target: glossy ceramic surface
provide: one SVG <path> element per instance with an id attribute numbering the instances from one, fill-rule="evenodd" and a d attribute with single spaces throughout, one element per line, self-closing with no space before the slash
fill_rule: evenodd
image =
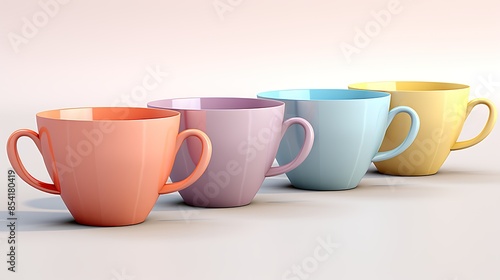
<path id="1" fill-rule="evenodd" d="M 315 132 L 315 138 L 313 148 L 307 159 L 297 168 L 287 173 L 292 185 L 298 188 L 313 190 L 343 190 L 355 188 L 367 171 L 372 161 L 387 160 L 403 152 L 414 140 L 419 128 L 419 119 L 417 115 L 411 108 L 403 106 L 392 109 L 389 113 L 390 95 L 382 92 L 327 89 L 303 89 L 301 90 L 287 90 L 266 92 L 258 94 L 259 98 L 273 99 L 285 102 L 286 106 L 285 118 L 302 117 L 311 123 Z M 398 113 L 406 113 L 412 121 L 412 127 L 392 150 L 384 152 L 378 152 L 388 125 Z M 292 126 L 285 135 L 277 156 L 278 163 L 288 162 L 297 152 L 304 137 L 303 131 Z"/>
<path id="2" fill-rule="evenodd" d="M 145 220 L 160 194 L 178 191 L 188 186 L 197 180 L 205 170 L 211 157 L 211 146 L 209 138 L 200 130 L 185 130 L 178 134 L 180 117 L 178 112 L 143 108 L 80 108 L 48 111 L 37 114 L 38 133 L 32 130 L 24 129 L 14 132 L 8 140 L 7 149 L 9 159 L 18 176 L 32 186 L 42 191 L 60 195 L 70 212 L 78 223 L 97 226 L 116 226 L 136 224 Z M 165 184 L 171 171 L 176 153 L 183 141 L 191 135 L 199 139 L 188 139 L 197 143 L 200 148 L 201 159 L 191 175 L 182 181 L 169 184 Z M 17 149 L 17 140 L 23 136 L 31 138 L 40 151 L 53 184 L 41 182 L 29 174 L 21 162 Z"/>
<path id="3" fill-rule="evenodd" d="M 310 152 L 314 137 L 312 128 L 308 122 L 300 118 L 294 118 L 283 122 L 284 103 L 276 101 L 251 98 L 215 98 L 168 99 L 149 102 L 148 107 L 169 109 L 179 111 L 181 115 L 181 129 L 199 129 L 207 133 L 213 144 L 213 154 L 212 159 L 206 171 L 200 179 L 190 187 L 179 192 L 188 205 L 203 207 L 229 207 L 246 205 L 250 203 L 258 191 L 266 176 L 273 176 L 287 172 L 295 168 L 301 164 Z M 172 180 L 180 180 L 192 171 L 200 153 L 200 146 L 198 142 L 188 140 L 181 148 L 175 162 L 171 176 Z M 284 133 L 292 124 L 296 124 L 305 136 L 298 145 L 297 153 L 286 162 L 281 161 L 282 167 L 271 167 L 276 155 L 280 141 Z"/>
<path id="4" fill-rule="evenodd" d="M 395 175 L 429 175 L 437 173 L 451 151 L 468 148 L 482 141 L 492 130 L 496 121 L 497 113 L 495 106 L 491 101 L 481 98 L 469 101 L 469 86 L 460 84 L 431 82 L 381 82 L 361 83 L 349 85 L 350 89 L 377 90 L 391 93 L 391 108 L 404 105 L 412 107 L 419 115 L 421 122 L 421 128 L 415 141 L 405 152 L 392 159 L 375 163 L 380 173 Z M 482 131 L 473 139 L 461 142 L 457 142 L 466 118 L 475 106 L 484 103 L 489 109 L 489 117 Z M 405 136 L 410 124 L 408 118 L 398 115 L 389 127 L 380 150 L 393 149 Z"/>

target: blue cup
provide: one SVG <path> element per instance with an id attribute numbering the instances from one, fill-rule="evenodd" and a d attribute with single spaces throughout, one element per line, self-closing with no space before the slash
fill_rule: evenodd
<path id="1" fill-rule="evenodd" d="M 301 165 L 286 174 L 294 187 L 302 189 L 315 190 L 345 190 L 355 188 L 366 173 L 371 163 L 392 158 L 402 153 L 412 144 L 416 137 L 420 126 L 419 117 L 414 110 L 406 106 L 399 106 L 389 111 L 391 97 L 389 93 L 377 91 L 334 89 L 299 89 L 297 90 L 284 90 L 264 92 L 256 95 L 260 98 L 278 100 L 285 103 L 285 118 L 300 117 L 306 119 L 314 127 L 315 137 L 313 147 L 309 155 Z M 411 127 L 405 140 L 397 147 L 391 150 L 378 152 L 386 131 L 393 118 L 400 113 L 407 113 L 411 119 Z M 294 159 L 301 148 L 304 138 L 304 132 L 302 128 L 297 126 L 291 126 L 287 131 L 282 141 L 276 158 L 279 164 L 287 163 Z"/>

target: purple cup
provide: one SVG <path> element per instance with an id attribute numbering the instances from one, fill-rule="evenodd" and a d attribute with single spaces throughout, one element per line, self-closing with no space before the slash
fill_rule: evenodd
<path id="1" fill-rule="evenodd" d="M 148 107 L 179 111 L 181 115 L 180 130 L 194 128 L 202 130 L 209 136 L 213 148 L 212 157 L 208 167 L 202 177 L 189 187 L 179 192 L 187 204 L 199 207 L 231 207 L 247 205 L 252 201 L 266 177 L 279 175 L 291 171 L 302 163 L 306 158 L 311 150 L 314 140 L 314 134 L 312 126 L 305 120 L 301 118 L 290 118 L 283 123 L 285 104 L 280 101 L 251 98 L 229 98 L 208 97 L 204 98 L 188 98 L 157 100 L 148 103 Z M 280 142 L 286 131 L 293 124 L 300 124 L 304 130 L 304 143 L 302 149 L 292 161 L 282 166 L 271 167 L 277 153 Z M 173 181 L 177 181 L 187 177 L 195 167 L 201 155 L 201 146 L 199 142 L 189 138 L 180 147 L 170 176 Z"/>

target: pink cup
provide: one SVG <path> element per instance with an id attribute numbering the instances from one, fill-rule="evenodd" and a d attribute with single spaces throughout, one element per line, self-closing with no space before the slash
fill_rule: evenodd
<path id="1" fill-rule="evenodd" d="M 30 185 L 39 190 L 60 196 L 77 222 L 81 224 L 96 226 L 118 226 L 131 225 L 143 222 L 151 211 L 160 194 L 175 192 L 187 187 L 202 175 L 210 160 L 211 154 L 211 146 L 209 138 L 200 130 L 185 130 L 179 133 L 180 113 L 173 111 L 143 108 L 111 107 L 109 108 L 79 108 L 45 111 L 37 114 L 38 131 L 23 129 L 15 131 L 8 140 L 7 153 L 12 166 L 20 178 Z M 199 163 L 185 179 L 166 184 L 177 151 L 184 140 L 195 138 L 199 144 Z M 27 137 L 33 140 L 42 155 L 47 169 L 53 183 L 45 183 L 33 177 L 26 169 L 21 161 L 17 147 L 17 142 L 20 137 Z"/>
<path id="2" fill-rule="evenodd" d="M 148 107 L 174 110 L 181 112 L 181 122 L 180 129 L 199 129 L 206 133 L 211 139 L 213 151 L 211 160 L 207 169 L 200 179 L 187 188 L 179 192 L 187 204 L 200 207 L 231 207 L 247 205 L 252 201 L 263 182 L 265 177 L 274 176 L 288 172 L 300 165 L 306 158 L 311 150 L 314 139 L 313 127 L 303 118 L 292 118 L 283 122 L 285 105 L 279 101 L 250 98 L 187 98 L 159 100 L 148 103 Z M 304 129 L 304 145 L 294 160 L 283 166 L 271 167 L 276 155 L 280 142 L 286 131 L 293 124 L 300 124 Z M 184 178 L 190 174 L 196 165 L 201 151 L 201 146 L 198 142 L 188 139 L 181 147 L 177 156 L 170 177 L 175 181 Z"/>

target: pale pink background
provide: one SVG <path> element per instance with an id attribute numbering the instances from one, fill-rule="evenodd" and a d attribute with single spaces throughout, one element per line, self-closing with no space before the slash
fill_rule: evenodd
<path id="1" fill-rule="evenodd" d="M 391 1 L 284 1 L 231 1 L 241 3 L 219 17 L 213 6 L 214 0 L 170 1 L 73 1 L 61 6 L 59 12 L 26 44 L 21 44 L 16 55 L 7 37 L 10 31 L 20 35 L 24 17 L 31 18 L 36 12 L 43 11 L 37 1 L 2 1 L 0 8 L 0 88 L 4 100 L 0 104 L 0 115 L 3 119 L 0 141 L 0 146 L 4 146 L 8 133 L 20 127 L 34 127 L 34 114 L 39 111 L 65 107 L 96 106 L 110 106 L 124 97 L 130 97 L 134 87 L 141 84 L 148 66 L 156 65 L 169 74 L 154 90 L 148 91 L 145 98 L 132 102 L 137 106 L 145 106 L 148 100 L 186 96 L 237 96 L 254 97 L 258 91 L 288 88 L 346 87 L 350 83 L 362 81 L 387 80 L 422 80 L 456 82 L 472 85 L 471 97 L 487 97 L 500 103 L 500 37 L 498 32 L 500 3 L 492 0 L 464 1 L 399 1 L 402 11 L 392 17 L 390 23 L 348 62 L 339 47 L 343 42 L 352 44 L 357 28 L 363 29 L 373 18 L 371 13 L 386 9 Z M 472 137 L 479 131 L 486 117 L 485 108 L 478 108 L 467 123 L 461 138 Z M 458 153 L 471 155 L 483 150 L 496 156 L 484 158 L 492 164 L 500 157 L 499 149 L 489 149 L 498 133 L 496 128 L 493 135 L 473 151 Z M 483 83 L 488 80 L 494 81 L 488 86 Z"/>
<path id="2" fill-rule="evenodd" d="M 311 0 L 243 1 L 220 18 L 214 9 L 212 0 L 166 1 L 90 1 L 74 0 L 60 7 L 60 11 L 15 53 L 7 37 L 10 32 L 20 33 L 23 17 L 30 17 L 41 9 L 37 1 L 0 0 L 0 147 L 4 147 L 8 135 L 17 128 L 35 128 L 35 112 L 64 107 L 109 106 L 140 85 L 148 66 L 157 65 L 170 76 L 135 105 L 142 106 L 154 99 L 190 96 L 237 96 L 254 97 L 258 91 L 288 88 L 346 87 L 348 83 L 378 80 L 426 80 L 464 83 L 472 86 L 471 97 L 487 97 L 500 104 L 500 2 L 493 0 L 459 1 L 401 0 L 402 12 L 393 16 L 390 23 L 348 62 L 340 50 L 341 42 L 352 43 L 357 28 L 362 28 L 373 19 L 370 12 L 387 8 L 388 0 Z M 452 200 L 461 202 L 452 206 L 437 198 L 433 187 L 424 195 L 430 199 L 412 206 L 409 196 L 422 194 L 399 192 L 395 199 L 401 199 L 401 211 L 389 211 L 387 215 L 402 213 L 397 219 L 424 221 L 422 226 L 409 231 L 410 225 L 375 223 L 358 228 L 354 226 L 337 239 L 345 250 L 324 264 L 311 279 L 411 279 L 461 280 L 499 278 L 500 249 L 497 199 L 500 194 L 492 187 L 500 181 L 498 142 L 500 138 L 498 125 L 491 136 L 478 146 L 451 154 L 443 169 L 461 173 L 455 177 L 430 177 L 421 179 L 435 187 L 464 183 L 470 184 Z M 274 211 L 270 219 L 254 226 L 271 228 L 270 233 L 249 231 L 226 236 L 226 228 L 207 232 L 219 237 L 200 239 L 207 229 L 196 223 L 192 226 L 176 223 L 156 228 L 131 228 L 132 235 L 117 230 L 107 239 L 97 234 L 92 238 L 79 231 L 53 232 L 19 232 L 26 237 L 21 245 L 23 269 L 32 279 L 39 273 L 52 273 L 54 279 L 78 279 L 81 262 L 96 269 L 87 279 L 112 279 L 111 270 L 123 267 L 135 272 L 137 279 L 152 279 L 164 272 L 181 279 L 183 268 L 200 277 L 229 279 L 246 269 L 253 272 L 246 279 L 279 279 L 284 271 L 310 254 L 315 246 L 315 237 L 341 229 L 327 227 L 329 220 L 325 217 L 316 224 L 305 215 L 294 224 L 292 219 L 283 221 L 277 213 L 287 216 L 289 208 L 283 203 L 271 209 L 239 208 L 225 216 L 212 218 L 216 224 L 228 219 L 235 223 L 241 222 L 238 214 L 260 213 L 265 216 Z M 33 173 L 42 178 L 48 178 L 32 143 L 22 140 L 20 145 Z M 486 117 L 485 108 L 478 108 L 467 123 L 461 138 L 473 137 L 481 127 Z M 423 212 L 462 213 L 453 220 L 426 224 L 418 209 L 427 203 L 433 204 Z M 71 249 L 72 242 L 83 245 L 85 240 L 104 250 L 111 241 L 113 250 L 99 256 L 86 249 Z M 20 182 L 20 200 L 44 196 Z M 170 243 L 169 229 L 180 235 L 189 236 L 199 252 L 188 246 L 189 240 Z M 362 195 L 349 203 L 368 203 L 367 213 L 381 208 L 372 200 Z M 411 233 L 420 231 L 439 226 L 438 239 Z M 62 237 L 51 248 L 39 245 L 55 234 Z M 145 247 L 141 247 L 142 229 L 149 238 L 154 230 L 159 230 Z M 468 193 L 478 184 L 493 185 L 487 191 Z M 4 231 L 0 231 L 0 253 L 4 256 L 5 248 Z M 9 164 L 3 152 L 0 170 L 7 170 Z M 0 214 L 4 215 L 5 200 L 0 192 Z M 113 239 L 117 232 L 123 233 L 123 244 Z M 336 205 L 349 204 L 341 201 L 328 211 L 338 216 Z M 495 83 L 486 90 L 483 82 L 489 78 Z M 168 246 L 156 246 L 161 238 L 163 234 Z M 359 246 L 347 237 L 351 234 L 360 240 Z M 79 250 L 83 252 L 75 262 L 69 261 Z M 4 280 L 5 267 L 2 260 L 0 274 Z M 358 193 L 352 192 L 335 195 L 346 196 Z M 403 227 L 406 235 L 397 235 Z M 362 218 L 371 221 L 370 214 Z M 387 268 L 391 262 L 395 270 Z"/>

